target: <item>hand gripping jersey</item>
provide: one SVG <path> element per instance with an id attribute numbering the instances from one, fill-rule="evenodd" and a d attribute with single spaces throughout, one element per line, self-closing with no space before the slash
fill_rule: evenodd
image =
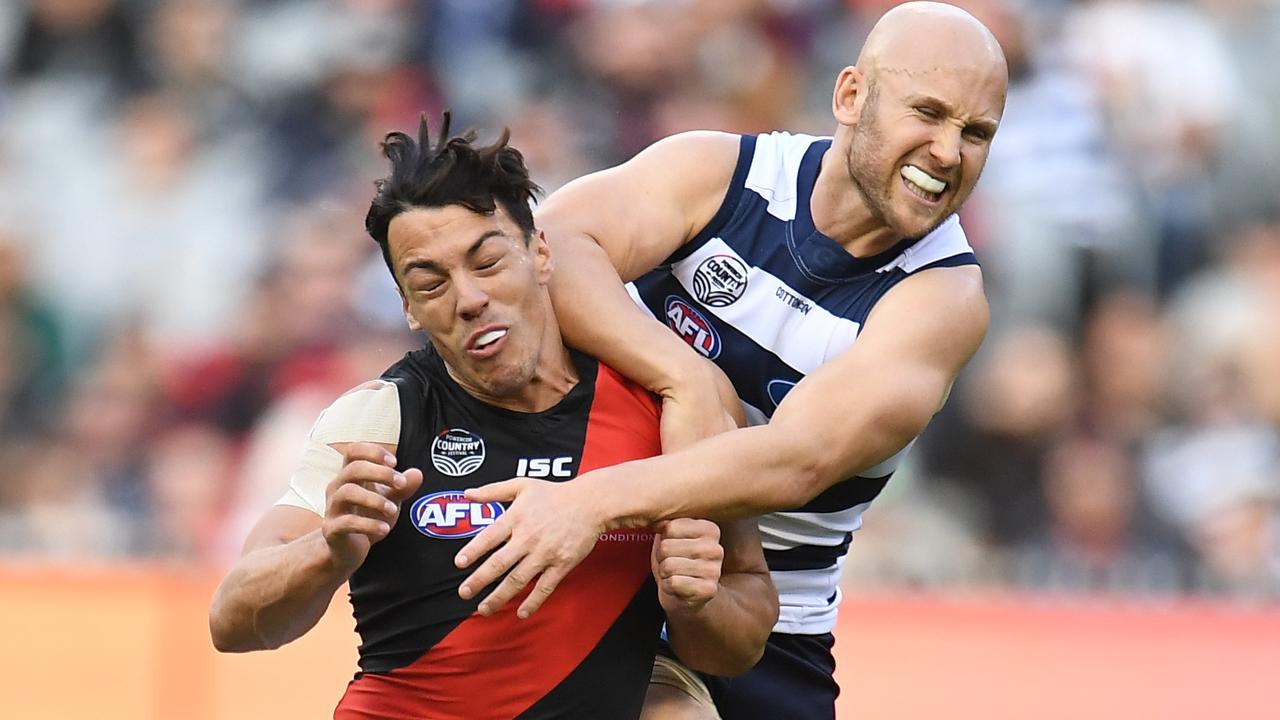
<path id="1" fill-rule="evenodd" d="M 859 259 L 816 229 L 810 213 L 810 197 L 830 138 L 775 133 L 741 138 L 739 160 L 725 200 L 710 224 L 659 267 L 628 286 L 634 299 L 701 353 L 716 362 L 731 379 L 754 425 L 766 422 L 788 391 L 808 373 L 851 347 L 874 304 L 897 283 L 920 270 L 977 263 L 956 217 L 952 216 L 923 238 L 905 240 L 879 255 Z M 776 632 L 820 635 L 832 631 L 840 598 L 838 578 L 854 532 L 861 526 L 862 513 L 882 490 L 907 449 L 862 474 L 837 484 L 803 507 L 762 517 L 760 523 L 763 546 L 782 605 Z"/>
<path id="2" fill-rule="evenodd" d="M 562 482 L 590 469 L 659 454 L 658 404 L 655 398 L 584 355 L 572 354 L 581 380 L 559 404 L 542 413 L 521 413 L 493 407 L 471 397 L 450 378 L 440 358 L 429 348 L 411 353 L 382 376 L 397 385 L 402 425 L 396 454 L 399 469 L 421 468 L 425 480 L 416 495 L 402 504 L 398 522 L 387 538 L 373 546 L 367 560 L 350 579 L 350 596 L 361 641 L 358 673 L 340 702 L 334 718 L 473 720 L 508 718 L 633 718 L 639 715 L 654 656 L 662 616 L 650 570 L 651 531 L 606 532 L 588 558 L 562 581 L 554 595 L 534 617 L 520 621 L 515 614 L 519 598 L 487 619 L 474 612 L 481 598 L 461 600 L 456 590 L 471 570 L 457 570 L 452 559 L 465 543 L 503 512 L 502 505 L 470 503 L 461 494 L 464 489 L 521 475 Z"/>

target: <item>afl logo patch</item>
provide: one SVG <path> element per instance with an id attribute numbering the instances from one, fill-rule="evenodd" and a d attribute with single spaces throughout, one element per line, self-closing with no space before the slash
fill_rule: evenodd
<path id="1" fill-rule="evenodd" d="M 459 477 L 467 475 L 479 468 L 485 460 L 485 446 L 482 438 L 466 429 L 454 428 L 440 432 L 434 440 L 431 447 L 430 456 L 432 464 L 437 471 L 451 477 Z"/>
<path id="2" fill-rule="evenodd" d="M 725 307 L 738 300 L 744 293 L 748 283 L 747 266 L 736 257 L 729 255 L 715 255 L 701 262 L 693 276 L 694 293 L 698 300 L 709 307 Z"/>
<path id="3" fill-rule="evenodd" d="M 714 327 L 701 313 L 690 304 L 678 296 L 670 295 L 665 300 L 665 314 L 669 327 L 696 350 L 710 359 L 715 359 L 720 354 L 721 341 Z"/>
<path id="4" fill-rule="evenodd" d="M 418 499 L 410 508 L 410 517 L 415 527 L 424 534 L 433 538 L 450 539 L 471 537 L 478 534 L 504 513 L 504 507 L 497 502 L 481 503 L 468 501 L 462 491 L 451 490 L 432 494 Z"/>

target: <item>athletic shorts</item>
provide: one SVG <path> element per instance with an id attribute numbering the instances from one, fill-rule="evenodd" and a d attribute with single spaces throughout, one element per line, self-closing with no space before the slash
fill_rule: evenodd
<path id="1" fill-rule="evenodd" d="M 833 677 L 835 662 L 831 652 L 835 637 L 830 633 L 819 635 L 800 635 L 773 633 L 769 638 L 762 658 L 754 668 L 739 676 L 728 678 L 699 674 L 723 720 L 835 720 L 835 701 L 840 689 Z M 660 655 L 674 656 L 669 646 L 664 641 L 660 646 Z"/>

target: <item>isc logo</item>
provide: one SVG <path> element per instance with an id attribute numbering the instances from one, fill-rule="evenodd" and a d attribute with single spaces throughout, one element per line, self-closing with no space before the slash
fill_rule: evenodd
<path id="1" fill-rule="evenodd" d="M 665 304 L 665 312 L 668 325 L 683 339 L 696 350 L 710 359 L 715 359 L 720 353 L 720 339 L 711 323 L 691 305 L 679 297 L 672 295 L 667 297 Z"/>
<path id="2" fill-rule="evenodd" d="M 469 537 L 477 534 L 503 514 L 505 508 L 497 502 L 477 503 L 467 500 L 462 491 L 451 490 L 437 493 L 420 498 L 411 505 L 410 516 L 415 527 L 422 533 L 431 537 L 448 539 Z"/>
<path id="3" fill-rule="evenodd" d="M 553 477 L 562 478 L 568 478 L 572 476 L 569 466 L 574 458 L 568 456 L 553 458 L 521 458 L 518 462 L 516 475 L 524 477 L 537 478 Z"/>

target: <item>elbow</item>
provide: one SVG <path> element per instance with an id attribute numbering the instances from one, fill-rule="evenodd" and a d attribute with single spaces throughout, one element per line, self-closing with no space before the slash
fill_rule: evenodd
<path id="1" fill-rule="evenodd" d="M 753 668 L 763 656 L 769 635 L 774 623 L 770 622 L 767 626 L 763 626 L 762 631 L 746 633 L 713 652 L 702 653 L 690 658 L 686 665 L 695 671 L 721 677 L 734 677 L 745 673 Z"/>
<path id="2" fill-rule="evenodd" d="M 214 599 L 208 618 L 210 636 L 214 649 L 221 653 L 242 653 L 272 648 L 260 640 L 246 622 L 237 621 L 234 613 L 219 594 Z"/>
<path id="3" fill-rule="evenodd" d="M 212 644 L 219 653 L 245 653 L 254 651 L 275 649 L 280 644 L 265 643 L 250 631 L 234 627 L 229 624 L 221 622 L 211 614 L 209 625 Z"/>
<path id="4" fill-rule="evenodd" d="M 209 620 L 210 635 L 214 649 L 221 653 L 233 653 L 244 652 L 249 649 L 238 642 L 233 632 L 222 622 L 216 614 L 211 613 Z"/>
<path id="5" fill-rule="evenodd" d="M 753 668 L 760 661 L 763 656 L 769 633 L 764 633 L 761 637 L 744 642 L 742 646 L 715 659 L 715 669 L 700 671 L 722 677 L 734 677 L 745 673 Z"/>

